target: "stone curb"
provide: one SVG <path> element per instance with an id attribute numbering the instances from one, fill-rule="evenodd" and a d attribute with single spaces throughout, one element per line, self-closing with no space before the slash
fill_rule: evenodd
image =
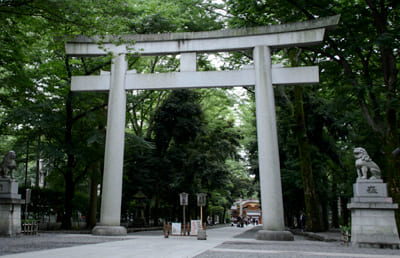
<path id="1" fill-rule="evenodd" d="M 294 234 L 304 236 L 313 240 L 328 242 L 345 242 L 339 237 L 335 237 L 329 236 L 324 234 L 324 232 L 317 233 L 313 232 L 304 232 L 299 230 L 293 229 L 289 230 Z M 339 235 L 341 234 L 339 233 L 338 233 Z"/>

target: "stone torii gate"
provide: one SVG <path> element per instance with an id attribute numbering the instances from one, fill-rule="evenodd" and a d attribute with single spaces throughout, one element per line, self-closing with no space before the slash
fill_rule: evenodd
<path id="1" fill-rule="evenodd" d="M 203 32 L 174 33 L 135 35 L 124 36 L 122 39 L 136 43 L 117 45 L 113 43 L 111 38 L 102 41 L 101 47 L 97 42 L 99 39 L 80 36 L 67 42 L 65 48 L 68 56 L 101 56 L 112 52 L 113 60 L 110 72 L 102 73 L 98 76 L 72 76 L 71 91 L 109 91 L 108 114 L 100 224 L 93 229 L 93 234 L 106 235 L 126 235 L 126 229 L 120 226 L 120 220 L 123 168 L 125 122 L 126 108 L 126 90 L 145 89 L 162 89 L 248 86 L 255 85 L 257 129 L 263 228 L 257 235 L 257 239 L 274 240 L 293 240 L 293 236 L 284 227 L 282 195 L 273 85 L 315 84 L 319 82 L 318 66 L 287 68 L 274 68 L 271 64 L 271 48 L 281 48 L 317 44 L 322 42 L 326 29 L 336 26 L 339 20 L 339 15 L 311 21 L 251 28 Z M 234 51 L 252 48 L 254 64 L 251 68 L 243 70 L 196 72 L 196 53 L 223 52 Z M 132 71 L 128 71 L 125 56 L 130 54 L 148 56 L 174 54 L 180 54 L 180 72 L 152 74 L 137 74 Z"/>

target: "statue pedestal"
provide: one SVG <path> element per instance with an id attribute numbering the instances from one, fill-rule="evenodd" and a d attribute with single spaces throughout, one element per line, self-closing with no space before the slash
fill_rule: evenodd
<path id="1" fill-rule="evenodd" d="M 0 236 L 14 236 L 21 233 L 21 206 L 24 202 L 24 200 L 21 200 L 21 196 L 18 193 L 18 184 L 15 180 L 7 178 L 0 178 Z"/>
<path id="2" fill-rule="evenodd" d="M 394 212 L 398 208 L 398 204 L 393 204 L 392 198 L 388 197 L 386 184 L 380 179 L 357 179 L 357 183 L 353 184 L 354 197 L 347 206 L 351 211 L 351 242 L 353 246 L 362 247 L 376 247 L 380 248 L 384 247 L 395 248 L 400 248 L 400 241 L 398 235 Z"/>
<path id="3" fill-rule="evenodd" d="M 127 230 L 125 227 L 121 226 L 112 226 L 102 225 L 98 225 L 93 228 L 92 233 L 93 235 L 108 236 L 126 236 L 127 234 Z"/>

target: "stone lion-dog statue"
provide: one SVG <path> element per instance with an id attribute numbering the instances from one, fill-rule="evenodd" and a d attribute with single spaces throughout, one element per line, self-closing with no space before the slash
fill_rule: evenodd
<path id="1" fill-rule="evenodd" d="M 365 149 L 361 147 L 356 147 L 353 151 L 355 159 L 356 159 L 355 164 L 357 170 L 358 178 L 361 179 L 368 179 L 368 172 L 369 172 L 371 176 L 369 179 L 380 179 L 381 177 L 381 171 L 378 165 L 374 162 L 372 160 Z"/>
<path id="2" fill-rule="evenodd" d="M 16 159 L 16 155 L 14 151 L 8 151 L 8 152 L 4 157 L 2 162 L 0 165 L 0 176 L 4 178 L 7 178 L 8 171 L 10 174 L 10 178 L 13 179 L 14 179 L 14 169 L 16 168 L 16 164 L 15 159 Z"/>

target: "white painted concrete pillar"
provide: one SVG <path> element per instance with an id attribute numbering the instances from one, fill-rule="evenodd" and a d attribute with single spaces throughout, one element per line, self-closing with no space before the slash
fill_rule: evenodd
<path id="1" fill-rule="evenodd" d="M 258 142 L 259 168 L 261 193 L 262 217 L 263 229 L 270 231 L 284 231 L 283 205 L 279 158 L 278 139 L 277 133 L 274 94 L 272 82 L 272 70 L 270 48 L 267 46 L 256 46 L 253 51 L 253 55 L 255 67 L 255 86 L 256 108 L 257 132 Z"/>
<path id="2" fill-rule="evenodd" d="M 113 58 L 113 62 L 111 68 L 111 85 L 109 95 L 107 127 L 104 166 L 102 195 L 100 221 L 100 226 L 120 226 L 121 200 L 122 192 L 123 169 L 125 124 L 126 108 L 125 77 L 127 70 L 127 62 L 123 53 Z"/>

